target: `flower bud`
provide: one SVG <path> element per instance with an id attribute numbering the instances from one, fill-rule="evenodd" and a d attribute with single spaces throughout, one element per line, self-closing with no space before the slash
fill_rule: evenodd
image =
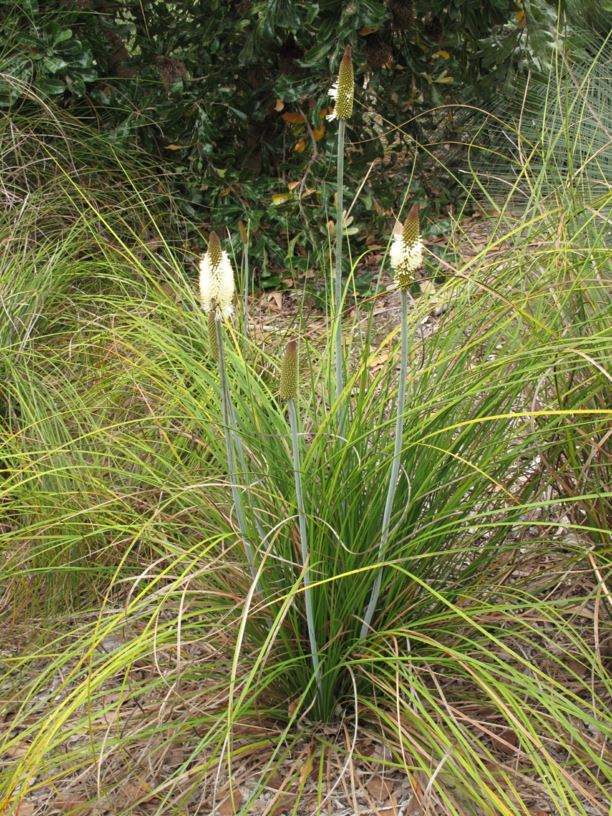
<path id="1" fill-rule="evenodd" d="M 418 243 L 420 239 L 420 230 L 419 207 L 415 202 L 410 209 L 407 217 L 404 223 L 403 232 L 403 239 L 406 246 L 410 247 Z"/>
<path id="2" fill-rule="evenodd" d="M 222 258 L 222 249 L 219 237 L 215 231 L 212 231 L 209 236 L 208 251 L 212 267 L 215 268 L 220 265 Z"/>
<path id="3" fill-rule="evenodd" d="M 348 120 L 352 116 L 354 97 L 354 75 L 351 54 L 351 46 L 347 44 L 341 61 L 337 80 L 329 91 L 329 95 L 335 100 L 335 111 L 326 118 L 330 119 Z"/>
<path id="4" fill-rule="evenodd" d="M 297 344 L 295 340 L 290 340 L 287 345 L 282 363 L 280 378 L 280 398 L 283 400 L 295 400 L 297 397 Z"/>
<path id="5" fill-rule="evenodd" d="M 248 244 L 248 228 L 246 224 L 241 220 L 238 223 L 241 242 L 244 245 Z"/>

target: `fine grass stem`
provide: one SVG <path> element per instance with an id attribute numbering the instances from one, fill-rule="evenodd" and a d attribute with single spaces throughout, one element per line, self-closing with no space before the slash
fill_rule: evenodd
<path id="1" fill-rule="evenodd" d="M 243 249 L 242 259 L 243 271 L 243 327 L 245 338 L 248 338 L 249 332 L 249 295 L 250 281 L 249 258 L 249 250 L 250 222 L 247 222 L 246 228 L 241 222 L 240 227 Z"/>

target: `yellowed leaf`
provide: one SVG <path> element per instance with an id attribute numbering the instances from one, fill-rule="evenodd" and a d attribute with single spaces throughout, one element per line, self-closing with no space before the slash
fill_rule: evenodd
<path id="1" fill-rule="evenodd" d="M 380 352 L 371 356 L 368 360 L 368 366 L 371 368 L 382 365 L 388 362 L 392 355 L 392 351 L 389 349 L 385 349 Z"/>
<path id="2" fill-rule="evenodd" d="M 285 105 L 284 101 L 281 99 L 276 99 L 275 106 L 275 111 L 279 112 L 283 110 Z"/>
<path id="3" fill-rule="evenodd" d="M 287 193 L 278 193 L 272 195 L 271 199 L 273 205 L 277 206 L 286 202 L 291 198 Z"/>
<path id="4" fill-rule="evenodd" d="M 304 118 L 301 113 L 291 112 L 284 112 L 281 117 L 287 124 L 298 124 L 303 122 Z"/>

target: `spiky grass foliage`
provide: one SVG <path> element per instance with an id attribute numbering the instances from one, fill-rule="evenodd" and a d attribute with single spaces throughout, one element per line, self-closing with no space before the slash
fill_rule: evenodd
<path id="1" fill-rule="evenodd" d="M 17 269 L 27 283 L 44 268 L 49 291 L 32 324 L 20 319 L 0 349 L 5 370 L 0 506 L 3 651 L 0 810 L 16 814 L 24 803 L 84 814 L 93 799 L 117 813 L 212 813 L 224 801 L 245 815 L 260 810 L 267 786 L 279 789 L 275 804 L 300 812 L 321 812 L 343 786 L 350 805 L 357 801 L 360 774 L 371 771 L 408 782 L 416 808 L 443 814 L 529 814 L 539 807 L 565 816 L 606 812 L 609 781 L 603 630 L 607 602 L 606 432 L 607 295 L 601 271 L 606 252 L 604 199 L 534 199 L 524 218 L 512 222 L 505 207 L 490 243 L 452 273 L 437 296 L 444 311 L 430 337 L 419 331 L 429 306 L 421 300 L 408 316 L 411 335 L 400 471 L 383 563 L 377 552 L 394 448 L 399 321 L 376 347 L 366 335 L 338 400 L 333 395 L 334 338 L 302 351 L 299 395 L 300 459 L 314 619 L 320 659 L 320 690 L 311 664 L 290 428 L 276 386 L 281 343 L 270 345 L 228 333 L 225 362 L 244 459 L 239 478 L 258 572 L 253 579 L 246 564 L 228 479 L 216 360 L 207 353 L 209 327 L 188 281 L 149 207 L 138 210 L 160 243 L 153 252 L 128 221 L 114 222 L 82 183 L 62 174 L 62 207 L 82 214 L 61 241 L 3 256 L 3 284 Z M 359 637 L 364 609 L 378 574 L 383 587 L 368 638 Z M 30 234 L 16 220 L 5 226 L 16 248 Z M 335 419 L 346 409 L 342 439 Z"/>
<path id="2" fill-rule="evenodd" d="M 612 104 L 609 77 L 612 60 L 612 44 L 609 36 L 604 41 L 585 33 L 585 48 L 577 54 L 557 52 L 550 77 L 529 75 L 522 86 L 515 88 L 515 115 L 509 120 L 507 105 L 484 118 L 481 111 L 467 114 L 471 117 L 470 131 L 478 131 L 469 159 L 478 173 L 473 176 L 485 198 L 512 199 L 516 205 L 537 207 L 542 200 L 557 193 L 564 196 L 578 194 L 593 198 L 597 192 L 606 195 L 612 170 L 610 155 Z"/>

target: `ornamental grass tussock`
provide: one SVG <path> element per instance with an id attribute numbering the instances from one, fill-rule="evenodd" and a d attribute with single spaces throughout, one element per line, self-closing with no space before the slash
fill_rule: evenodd
<path id="1" fill-rule="evenodd" d="M 351 54 L 351 46 L 347 44 L 339 68 L 338 78 L 329 91 L 329 94 L 335 102 L 335 107 L 333 112 L 326 117 L 331 120 L 337 119 L 341 121 L 345 121 L 351 118 L 353 110 L 354 96 L 354 75 Z"/>
<path id="2" fill-rule="evenodd" d="M 395 279 L 400 289 L 407 289 L 415 279 L 415 272 L 423 265 L 423 245 L 420 234 L 419 208 L 417 204 L 413 204 L 403 225 L 398 222 L 394 234 L 394 239 L 390 251 L 390 259 L 391 265 L 395 272 Z"/>
<path id="3" fill-rule="evenodd" d="M 234 274 L 228 254 L 223 250 L 218 235 L 213 231 L 210 235 L 207 250 L 199 263 L 199 285 L 201 306 L 206 314 L 214 313 L 218 308 L 223 318 L 230 318 L 233 313 L 233 301 L 235 289 Z"/>

